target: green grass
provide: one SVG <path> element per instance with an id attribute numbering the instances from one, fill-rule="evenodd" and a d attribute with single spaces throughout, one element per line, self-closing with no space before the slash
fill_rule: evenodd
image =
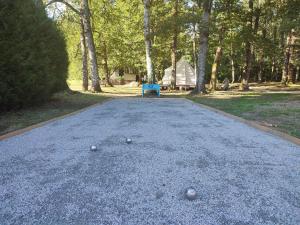
<path id="1" fill-rule="evenodd" d="M 42 105 L 28 108 L 16 111 L 5 112 L 0 114 L 0 135 L 16 130 L 27 127 L 34 124 L 49 120 L 53 118 L 67 114 L 83 108 L 103 101 L 108 98 L 103 96 L 99 94 L 83 93 L 77 92 L 64 92 L 55 94 L 52 99 L 48 102 Z"/>
<path id="2" fill-rule="evenodd" d="M 234 95 L 226 95 L 190 96 L 186 97 L 196 102 L 216 108 L 226 112 L 246 119 L 255 121 L 271 126 L 275 129 L 279 130 L 294 136 L 300 138 L 300 94 L 284 93 L 274 93 L 270 94 L 262 93 L 248 93 L 250 94 Z"/>
<path id="3" fill-rule="evenodd" d="M 101 88 L 103 92 L 102 93 L 103 95 L 110 96 L 114 96 L 118 97 L 125 96 L 140 96 L 141 94 L 141 87 L 130 87 L 126 85 L 114 85 L 114 87 L 106 87 L 103 85 L 102 84 Z M 75 91 L 80 91 L 82 88 L 81 83 L 83 82 L 81 81 L 75 80 L 71 80 L 67 82 L 69 83 L 68 84 L 71 89 Z M 91 82 L 90 83 L 91 85 Z"/>

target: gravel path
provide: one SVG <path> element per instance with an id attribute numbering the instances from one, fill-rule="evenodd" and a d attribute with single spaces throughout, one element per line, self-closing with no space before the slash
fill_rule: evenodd
<path id="1" fill-rule="evenodd" d="M 235 224 L 243 225 L 262 224 L 300 225 L 300 147 L 231 119 L 210 111 L 183 99 L 135 99 L 113 100 L 73 116 L 62 119 L 20 135 L 0 142 L 0 225 L 19 224 L 51 224 L 55 225 L 66 224 L 140 225 L 148 224 L 157 225 L 212 225 Z M 198 191 L 198 198 L 192 202 L 184 199 L 184 190 L 191 185 Z M 90 144 L 96 144 L 100 150 L 96 152 L 89 151 Z M 125 136 L 134 139 L 132 144 L 125 144 Z"/>

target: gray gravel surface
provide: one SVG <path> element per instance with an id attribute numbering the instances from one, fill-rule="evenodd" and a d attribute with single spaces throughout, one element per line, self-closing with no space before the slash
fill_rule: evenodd
<path id="1" fill-rule="evenodd" d="M 55 225 L 66 224 L 141 225 L 147 224 L 160 225 L 221 225 L 225 224 L 248 225 L 256 224 L 273 225 L 300 225 L 300 147 L 274 136 L 208 110 L 183 99 L 135 99 L 113 100 L 85 111 L 79 114 L 62 119 L 12 138 L 0 142 L 0 224 L 51 224 Z M 189 201 L 183 196 L 187 187 L 194 187 L 197 192 L 197 200 Z M 98 151 L 90 151 L 90 145 L 97 145 Z M 132 144 L 125 144 L 126 137 L 132 138 Z"/>

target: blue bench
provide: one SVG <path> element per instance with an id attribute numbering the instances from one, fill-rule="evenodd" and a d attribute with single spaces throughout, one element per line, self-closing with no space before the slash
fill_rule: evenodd
<path id="1" fill-rule="evenodd" d="M 158 96 L 160 97 L 160 85 L 156 84 L 143 84 L 142 89 L 142 95 L 144 98 L 144 91 L 147 90 L 154 90 L 156 91 Z"/>

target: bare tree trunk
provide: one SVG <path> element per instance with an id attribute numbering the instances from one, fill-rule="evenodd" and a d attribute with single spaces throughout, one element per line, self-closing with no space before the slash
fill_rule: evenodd
<path id="1" fill-rule="evenodd" d="M 246 49 L 246 61 L 244 70 L 242 74 L 242 77 L 240 85 L 240 90 L 247 91 L 245 90 L 249 90 L 249 79 L 251 71 L 252 64 L 252 60 L 251 47 L 250 42 L 247 41 L 245 49 Z"/>
<path id="2" fill-rule="evenodd" d="M 194 24 L 193 27 L 193 33 L 194 31 L 193 38 L 193 53 L 194 63 L 194 67 L 195 75 L 199 74 L 198 73 L 197 57 L 197 51 L 196 36 L 196 24 Z"/>
<path id="3" fill-rule="evenodd" d="M 288 78 L 290 63 L 291 47 L 291 42 L 292 36 L 291 38 L 292 34 L 290 32 L 287 38 L 287 44 L 285 50 L 284 66 L 283 69 L 282 74 L 282 78 L 281 82 L 283 85 L 287 85 L 288 83 Z"/>
<path id="4" fill-rule="evenodd" d="M 271 73 L 271 77 L 270 81 L 277 81 L 276 66 L 277 68 L 276 63 L 276 61 L 274 56 L 273 55 L 272 60 Z M 274 43 L 276 43 L 277 37 L 278 36 L 277 27 L 278 26 L 274 25 L 273 30 L 273 35 L 272 35 Z"/>
<path id="5" fill-rule="evenodd" d="M 275 77 L 275 60 L 273 56 L 272 60 L 271 73 L 271 77 L 270 81 L 274 81 Z"/>
<path id="6" fill-rule="evenodd" d="M 178 32 L 177 25 L 178 7 L 178 0 L 175 0 L 175 4 L 173 10 L 172 16 L 174 21 L 173 28 L 173 40 L 171 50 L 172 71 L 171 82 L 171 89 L 175 90 L 176 88 L 176 65 L 177 59 L 176 55 L 177 47 L 177 40 Z"/>
<path id="7" fill-rule="evenodd" d="M 88 3 L 88 0 L 81 0 L 82 19 L 84 26 L 86 39 L 89 56 L 91 68 L 92 88 L 90 89 L 94 92 L 101 92 L 101 89 L 99 80 L 99 76 L 97 58 L 94 41 L 90 20 L 90 11 Z"/>
<path id="8" fill-rule="evenodd" d="M 231 42 L 230 56 L 231 64 L 231 73 L 232 79 L 231 83 L 234 83 L 235 81 L 235 68 L 234 59 L 233 46 Z"/>
<path id="9" fill-rule="evenodd" d="M 108 55 L 106 42 L 104 40 L 104 63 L 105 77 L 107 85 L 110 85 L 108 86 L 113 87 L 113 85 L 110 80 L 110 74 L 108 66 Z"/>
<path id="10" fill-rule="evenodd" d="M 223 36 L 225 31 L 226 30 L 222 27 L 219 34 L 219 46 L 217 48 L 215 55 L 214 62 L 212 66 L 211 79 L 210 84 L 210 88 L 213 92 L 214 91 L 216 90 L 217 81 L 218 77 L 218 71 L 221 60 L 222 54 Z"/>
<path id="11" fill-rule="evenodd" d="M 203 11 L 201 22 L 200 25 L 200 40 L 199 44 L 198 61 L 198 71 L 196 85 L 195 92 L 198 93 L 206 93 L 205 82 L 206 63 L 208 47 L 209 29 L 209 19 L 211 10 L 212 0 L 206 0 L 202 3 Z"/>
<path id="12" fill-rule="evenodd" d="M 231 75 L 232 79 L 231 83 L 234 83 L 235 81 L 235 66 L 233 58 L 231 58 Z"/>
<path id="13" fill-rule="evenodd" d="M 262 54 L 259 61 L 259 66 L 258 79 L 258 83 L 262 83 L 262 79 L 264 64 L 264 57 L 263 52 Z"/>
<path id="14" fill-rule="evenodd" d="M 245 90 L 249 90 L 249 78 L 251 73 L 252 65 L 252 57 L 251 44 L 249 39 L 247 39 L 245 45 L 245 65 L 244 72 L 242 75 L 242 79 L 240 85 L 240 90 L 247 91 Z M 247 23 L 248 29 L 251 33 L 253 29 L 252 28 L 253 20 L 252 22 L 253 16 L 253 0 L 249 0 L 249 8 L 250 10 Z"/>
<path id="15" fill-rule="evenodd" d="M 262 83 L 264 70 L 264 49 L 261 49 L 261 55 L 259 61 L 259 66 L 258 79 L 258 83 Z M 264 40 L 266 37 L 266 31 L 267 33 L 266 29 L 267 23 L 266 17 L 264 20 L 264 25 L 262 31 L 262 36 Z M 256 18 L 257 23 L 256 26 L 256 31 L 257 33 L 258 25 L 258 24 L 260 13 L 259 13 Z"/>
<path id="16" fill-rule="evenodd" d="M 295 74 L 296 70 L 295 63 L 296 59 L 295 48 L 295 43 L 296 39 L 295 32 L 294 30 L 291 31 L 290 40 L 290 57 L 288 69 L 288 78 L 287 83 L 295 83 Z"/>
<path id="17" fill-rule="evenodd" d="M 155 83 L 155 79 L 153 70 L 153 66 L 151 56 L 151 50 L 152 46 L 151 42 L 150 25 L 150 0 L 143 0 L 144 4 L 144 35 L 146 50 L 146 56 L 147 74 L 147 78 L 149 83 Z"/>
<path id="18" fill-rule="evenodd" d="M 295 83 L 294 74 L 295 76 L 295 69 L 293 64 L 291 62 L 289 66 L 288 77 L 287 84 L 294 83 Z M 291 57 L 292 59 L 292 55 L 291 53 Z"/>
<path id="19" fill-rule="evenodd" d="M 81 32 L 80 41 L 81 45 L 82 61 L 82 89 L 83 91 L 87 91 L 88 89 L 88 68 L 87 53 L 86 44 L 85 35 L 84 26 L 81 18 Z"/>
<path id="20" fill-rule="evenodd" d="M 214 91 L 216 90 L 217 80 L 218 69 L 221 59 L 222 51 L 222 47 L 220 46 L 218 46 L 215 54 L 214 61 L 212 66 L 211 79 L 210 84 L 210 88 L 213 92 Z"/>
<path id="21" fill-rule="evenodd" d="M 241 84 L 240 86 L 240 90 L 249 90 L 249 78 L 251 73 L 252 63 L 252 56 L 251 45 L 249 41 L 247 41 L 246 46 L 246 62 L 244 71 Z"/>
<path id="22" fill-rule="evenodd" d="M 298 66 L 297 65 L 296 72 L 295 82 L 299 81 L 299 77 L 300 67 Z"/>

